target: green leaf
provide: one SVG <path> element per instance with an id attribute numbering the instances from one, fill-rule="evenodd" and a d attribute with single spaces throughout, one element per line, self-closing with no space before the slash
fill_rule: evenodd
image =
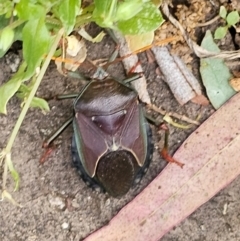
<path id="1" fill-rule="evenodd" d="M 38 97 L 34 97 L 31 103 L 31 107 L 32 107 L 36 108 L 37 107 L 44 111 L 50 111 L 50 109 L 47 101 L 43 99 Z"/>
<path id="2" fill-rule="evenodd" d="M 95 8 L 92 15 L 93 20 L 100 26 L 104 28 L 114 28 L 114 22 L 117 9 L 117 0 L 94 0 Z"/>
<path id="3" fill-rule="evenodd" d="M 6 106 L 9 100 L 18 90 L 24 77 L 24 71 L 26 67 L 26 63 L 23 63 L 20 67 L 17 73 L 7 82 L 1 86 L 0 87 L 0 112 L 6 114 L 7 114 Z"/>
<path id="4" fill-rule="evenodd" d="M 219 14 L 221 18 L 225 19 L 227 15 L 227 11 L 225 7 L 223 6 L 221 6 L 220 9 Z"/>
<path id="5" fill-rule="evenodd" d="M 22 29 L 24 25 L 25 24 L 22 24 L 13 29 L 14 31 L 14 37 L 10 45 L 10 42 L 9 44 L 9 48 L 5 49 L 6 50 L 0 49 L 0 58 L 2 58 L 11 46 L 13 42 L 15 42 L 17 40 L 22 40 Z M 0 29 L 3 29 L 8 26 L 9 22 L 9 19 L 5 18 L 4 16 L 0 16 Z M 12 24 L 13 25 L 15 22 L 12 23 Z"/>
<path id="6" fill-rule="evenodd" d="M 23 24 L 14 29 L 14 37 L 11 43 L 8 48 L 4 50 L 2 49 L 0 49 L 0 58 L 2 58 L 6 53 L 9 49 L 11 47 L 12 43 L 18 40 L 22 40 L 22 29 L 24 25 Z"/>
<path id="7" fill-rule="evenodd" d="M 103 18 L 108 15 L 110 10 L 113 12 L 114 8 L 116 11 L 117 4 L 117 0 L 94 0 L 94 3 L 95 7 L 94 12 L 93 14 L 99 17 L 102 17 Z"/>
<path id="8" fill-rule="evenodd" d="M 49 33 L 44 22 L 43 18 L 39 19 L 35 19 L 27 22 L 23 29 L 22 35 L 23 39 L 23 56 L 28 65 L 25 77 L 27 79 L 31 77 L 35 72 L 37 67 L 39 67 L 40 64 L 45 54 L 47 54 L 51 38 Z"/>
<path id="9" fill-rule="evenodd" d="M 6 106 L 9 100 L 17 91 L 21 84 L 22 79 L 12 78 L 14 79 L 9 80 L 8 82 L 3 84 L 0 88 L 0 101 L 0 112 L 6 114 L 7 114 Z"/>
<path id="10" fill-rule="evenodd" d="M 44 7 L 36 3 L 36 2 L 34 3 L 28 0 L 20 0 L 20 2 L 16 4 L 16 8 L 15 8 L 17 12 L 19 19 L 25 20 L 29 20 L 32 19 L 32 20 L 45 17 L 46 13 L 46 11 Z"/>
<path id="11" fill-rule="evenodd" d="M 148 2 L 144 4 L 144 8 L 137 14 L 132 18 L 126 21 L 119 21 L 117 24 L 118 29 L 124 34 L 140 34 L 148 32 L 150 32 L 157 29 L 164 21 L 164 20 L 160 12 L 156 6 L 152 3 Z"/>
<path id="12" fill-rule="evenodd" d="M 6 1 L 0 1 L 0 15 L 3 15 L 11 11 L 12 11 L 13 7 L 13 2 L 8 0 L 4 0 Z"/>
<path id="13" fill-rule="evenodd" d="M 33 97 L 32 101 L 31 102 L 30 106 L 34 108 L 39 108 L 44 111 L 50 111 L 50 109 L 47 101 L 41 98 L 37 97 Z M 17 97 L 23 101 L 23 103 L 24 103 L 28 96 L 30 92 L 30 90 L 26 91 L 28 92 L 19 92 L 17 93 Z"/>
<path id="14" fill-rule="evenodd" d="M 119 2 L 117 9 L 116 15 L 115 17 L 115 21 L 125 21 L 130 19 L 140 12 L 143 8 L 144 3 L 140 0 L 133 0 L 131 1 Z"/>
<path id="15" fill-rule="evenodd" d="M 232 26 L 238 23 L 239 21 L 239 15 L 237 11 L 234 11 L 230 12 L 227 16 L 226 20 L 229 26 Z"/>
<path id="16" fill-rule="evenodd" d="M 227 101 L 231 97 L 236 93 L 231 87 L 228 82 L 231 77 L 230 71 L 223 61 L 222 59 L 212 58 L 205 58 L 201 60 L 200 72 L 202 77 L 203 83 L 205 87 L 210 101 L 215 109 L 217 109 Z M 213 39 L 210 31 L 208 30 L 202 42 L 201 46 L 207 50 L 214 52 L 220 52 L 219 48 L 218 48 Z"/>
<path id="17" fill-rule="evenodd" d="M 54 10 L 54 13 L 61 21 L 65 30 L 65 32 L 68 36 L 73 30 L 76 22 L 76 16 L 79 14 L 81 6 L 81 0 L 62 0 L 59 5 L 55 6 L 53 12 Z"/>
<path id="18" fill-rule="evenodd" d="M 24 103 L 28 97 L 31 91 L 35 81 L 33 81 L 34 79 L 33 77 L 31 81 L 28 85 L 28 86 L 22 83 L 18 90 L 17 97 L 21 99 Z M 32 101 L 30 105 L 32 107 L 37 108 L 37 107 L 44 111 L 49 111 L 50 109 L 48 103 L 44 99 L 37 97 L 33 97 Z"/>
<path id="19" fill-rule="evenodd" d="M 227 33 L 228 29 L 228 26 L 223 26 L 225 27 L 218 27 L 215 32 L 214 35 L 214 39 L 220 39 L 224 38 Z"/>
<path id="20" fill-rule="evenodd" d="M 3 29 L 7 27 L 9 23 L 9 19 L 5 18 L 5 16 L 0 16 L 0 29 Z M 8 50 L 11 45 L 9 43 L 9 47 L 5 49 L 0 48 L 0 58 L 3 57 Z M 0 38 L 2 38 L 1 35 Z M 1 2 L 0 5 L 1 7 Z M 12 42 L 14 41 L 13 39 Z"/>
<path id="21" fill-rule="evenodd" d="M 12 45 L 14 38 L 14 33 L 13 29 L 9 27 L 5 27 L 1 32 L 0 39 L 0 48 L 3 52 L 4 51 L 8 50 L 11 45 Z"/>

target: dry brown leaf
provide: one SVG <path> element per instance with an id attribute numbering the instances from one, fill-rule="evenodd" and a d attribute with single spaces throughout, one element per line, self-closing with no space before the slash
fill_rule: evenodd
<path id="1" fill-rule="evenodd" d="M 240 101 L 239 103 L 240 94 L 237 94 L 219 109 L 206 121 L 186 140 L 175 154 L 174 158 L 186 164 L 182 170 L 177 165 L 169 164 L 134 200 L 127 205 L 111 220 L 109 224 L 94 233 L 84 240 L 89 241 L 101 240 L 108 241 L 127 241 L 131 240 L 146 241 L 156 241 L 212 197 L 232 181 L 240 174 L 239 161 L 240 137 Z"/>
<path id="2" fill-rule="evenodd" d="M 240 91 L 240 78 L 234 78 L 229 81 L 229 82 L 232 88 L 236 91 Z"/>
<path id="3" fill-rule="evenodd" d="M 209 100 L 203 95 L 198 95 L 191 100 L 194 104 L 195 103 L 203 106 L 209 105 Z"/>
<path id="4" fill-rule="evenodd" d="M 86 58 L 87 54 L 87 50 L 85 44 L 86 43 L 82 40 L 79 40 L 75 35 L 71 35 L 67 37 L 66 36 L 67 44 L 65 60 L 68 62 L 64 63 L 64 68 L 67 70 L 72 71 L 76 71 L 76 70 L 79 66 Z M 59 61 L 58 57 L 55 62 L 58 71 L 62 74 L 64 74 L 62 68 L 62 60 Z"/>

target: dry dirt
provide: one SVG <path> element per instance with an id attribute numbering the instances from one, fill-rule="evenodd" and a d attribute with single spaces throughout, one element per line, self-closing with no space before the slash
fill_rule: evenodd
<path id="1" fill-rule="evenodd" d="M 70 144 L 71 146 L 72 127 L 67 128 L 57 141 L 57 148 L 43 165 L 38 164 L 43 151 L 41 147 L 43 140 L 65 120 L 72 114 L 72 100 L 60 101 L 50 100 L 51 111 L 45 115 L 39 110 L 32 109 L 28 112 L 14 145 L 12 158 L 21 177 L 20 188 L 17 192 L 13 193 L 14 198 L 24 206 L 20 209 L 6 201 L 1 202 L 0 209 L 0 241 L 77 241 L 81 240 L 95 230 L 106 224 L 118 211 L 138 194 L 153 178 L 157 176 L 166 164 L 159 154 L 159 142 L 163 135 L 158 135 L 153 125 L 154 155 L 148 171 L 139 185 L 131 189 L 129 193 L 120 199 L 114 199 L 106 194 L 97 192 L 86 186 L 79 176 L 71 161 Z M 240 206 L 240 178 L 237 178 L 234 182 L 195 212 L 160 240 L 165 241 L 219 241 L 230 240 L 235 241 L 240 240 Z M 168 110 L 186 115 L 194 119 L 201 111 L 201 121 L 207 118 L 213 110 L 210 106 L 203 108 L 196 104 L 189 103 L 182 107 L 178 104 L 161 76 L 156 76 L 155 70 L 157 66 L 153 63 L 149 64 L 144 53 L 140 56 L 148 83 L 148 89 L 152 102 Z M 64 77 L 57 73 L 53 63 L 49 69 L 38 92 L 38 96 L 50 96 L 62 93 L 69 93 L 79 91 L 82 85 L 78 80 Z M 20 103 L 17 98 L 13 98 L 8 105 L 8 116 L 0 115 L 0 148 L 3 148 L 20 112 Z M 88 44 L 89 59 L 95 59 L 108 57 L 115 46 L 108 36 L 99 44 Z M 174 153 L 181 144 L 194 129 L 183 130 L 170 127 L 170 152 Z M 0 85 L 9 78 L 12 71 L 4 58 L 0 62 Z M 200 79 L 198 72 L 198 59 L 192 58 L 192 68 L 195 75 Z M 123 79 L 123 71 L 111 72 L 111 74 Z M 12 181 L 8 180 L 7 185 L 11 191 Z M 199 30 L 199 39 L 206 29 Z M 213 1 L 216 5 L 213 9 L 219 6 L 219 1 Z M 89 32 L 95 32 L 95 28 L 90 28 Z M 163 118 L 152 113 L 154 117 Z M 120 68 L 111 68 L 115 70 Z"/>

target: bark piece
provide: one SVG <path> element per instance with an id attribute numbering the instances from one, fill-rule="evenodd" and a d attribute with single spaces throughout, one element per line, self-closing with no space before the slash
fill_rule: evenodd
<path id="1" fill-rule="evenodd" d="M 201 87 L 198 81 L 195 77 L 186 66 L 179 57 L 170 54 L 167 47 L 153 47 L 152 50 L 155 56 L 157 62 L 163 75 L 166 82 L 169 86 L 172 92 L 179 103 L 183 105 L 192 99 L 198 96 L 202 96 L 202 92 Z"/>
<path id="2" fill-rule="evenodd" d="M 151 102 L 147 89 L 147 85 L 145 76 L 143 74 L 143 76 L 136 80 L 131 83 L 136 91 L 138 92 L 139 98 L 141 101 L 147 104 L 150 104 Z M 136 66 L 136 67 L 133 72 L 134 73 L 143 73 L 143 70 L 140 64 L 138 64 L 138 59 L 137 55 L 134 55 L 134 54 L 122 60 L 124 67 L 127 73 L 134 67 Z M 120 45 L 120 49 L 119 50 L 120 56 L 124 56 L 130 53 L 132 52 L 130 51 L 126 41 L 125 41 L 124 37 L 119 34 L 121 33 L 115 32 L 114 33 Z"/>

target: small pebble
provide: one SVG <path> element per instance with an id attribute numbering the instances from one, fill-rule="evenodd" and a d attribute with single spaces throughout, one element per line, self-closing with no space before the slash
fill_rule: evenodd
<path id="1" fill-rule="evenodd" d="M 66 222 L 65 222 L 61 225 L 62 229 L 66 230 L 70 228 L 69 227 L 70 225 Z"/>
<path id="2" fill-rule="evenodd" d="M 49 198 L 49 202 L 51 206 L 55 208 L 60 210 L 64 210 L 66 208 L 66 204 L 64 199 L 60 197 L 56 196 L 57 197 L 51 196 Z"/>

